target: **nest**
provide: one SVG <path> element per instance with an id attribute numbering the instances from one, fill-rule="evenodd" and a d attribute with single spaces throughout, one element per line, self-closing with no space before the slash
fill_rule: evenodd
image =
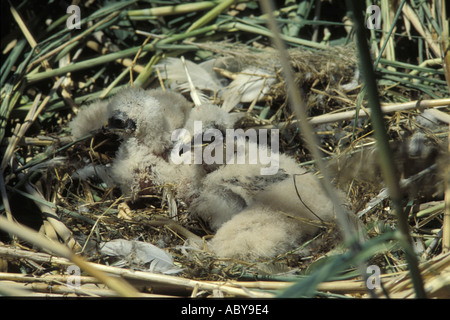
<path id="1" fill-rule="evenodd" d="M 152 194 L 133 204 L 115 188 L 109 188 L 97 179 L 78 180 L 73 175 L 86 158 L 92 164 L 107 164 L 113 158 L 119 142 L 116 137 L 101 133 L 82 141 L 72 141 L 67 125 L 80 106 L 97 98 L 110 96 L 129 82 L 145 87 L 167 85 L 153 68 L 162 58 L 184 56 L 197 63 L 213 58 L 223 58 L 231 64 L 227 71 L 237 75 L 250 65 L 272 72 L 276 81 L 260 99 L 241 103 L 232 111 L 246 114 L 243 120 L 247 128 L 277 127 L 282 129 L 282 150 L 298 158 L 299 165 L 313 167 L 314 161 L 300 134 L 291 109 L 287 107 L 286 89 L 277 53 L 271 46 L 264 25 L 254 16 L 260 12 L 251 5 L 239 4 L 227 9 L 215 23 L 206 24 L 194 34 L 189 30 L 193 17 L 200 19 L 202 12 L 192 8 L 176 18 L 162 14 L 164 6 L 143 11 L 134 2 L 105 6 L 101 0 L 84 5 L 87 21 L 82 23 L 84 34 L 68 30 L 57 21 L 66 8 L 49 13 L 49 26 L 45 25 L 37 4 L 16 8 L 22 15 L 8 16 L 4 50 L 5 67 L 2 71 L 1 138 L 3 152 L 1 181 L 3 230 L 0 234 L 0 290 L 1 294 L 41 296 L 94 296 L 139 295 L 149 297 L 246 297 L 263 298 L 279 296 L 368 297 L 366 285 L 334 227 L 319 233 L 320 243 L 305 253 L 304 246 L 270 260 L 250 262 L 216 258 L 205 247 L 193 246 L 193 242 L 206 244 L 212 233 L 201 221 L 193 220 L 182 203 L 167 197 L 162 187 L 156 187 Z M 380 268 L 382 285 L 374 292 L 381 297 L 413 297 L 415 292 L 403 249 L 395 235 L 398 225 L 376 160 L 377 150 L 358 65 L 358 55 L 353 44 L 344 45 L 349 25 L 307 24 L 302 28 L 285 21 L 283 30 L 298 88 L 302 91 L 322 155 L 328 162 L 335 184 L 347 194 L 354 212 L 364 226 L 368 239 L 366 263 Z M 379 95 L 385 111 L 386 132 L 390 142 L 401 188 L 403 205 L 419 263 L 419 269 L 429 297 L 449 298 L 449 226 L 446 181 L 449 168 L 447 149 L 449 104 L 447 82 L 450 76 L 439 58 L 448 59 L 423 32 L 434 29 L 435 16 L 422 20 L 423 29 L 410 30 L 403 23 L 418 19 L 416 11 L 406 4 L 403 10 L 404 20 L 397 21 L 396 46 L 389 41 L 377 69 Z M 101 252 L 101 245 L 117 239 L 152 244 L 171 255 L 175 274 L 153 272 L 154 262 L 128 258 L 107 255 Z M 46 28 L 36 43 L 29 31 L 31 21 L 38 21 Z M 376 58 L 386 36 L 373 33 L 371 37 Z M 317 37 L 319 31 L 335 37 L 299 44 L 297 38 Z M 339 272 L 324 275 L 323 266 L 331 266 L 340 259 L 344 261 Z M 432 59 L 418 62 L 419 56 L 408 54 L 412 49 L 426 52 Z M 306 279 L 314 282 L 309 291 L 296 287 Z M 282 18 L 294 13 L 292 7 L 279 12 Z M 162 36 L 164 28 L 172 28 L 175 36 Z M 330 10 L 339 4 L 319 2 Z M 242 17 L 253 19 L 255 24 L 243 22 Z M 148 26 L 149 16 L 158 17 Z M 434 8 L 434 1 L 425 5 Z"/>

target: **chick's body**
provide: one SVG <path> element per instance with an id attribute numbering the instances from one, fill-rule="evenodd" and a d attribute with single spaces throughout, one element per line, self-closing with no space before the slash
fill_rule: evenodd
<path id="1" fill-rule="evenodd" d="M 299 167 L 294 158 L 273 150 L 265 144 L 260 144 L 237 134 L 233 139 L 232 152 L 223 144 L 229 137 L 214 140 L 210 145 L 215 145 L 224 156 L 224 162 L 220 164 L 179 164 L 184 174 L 197 170 L 193 177 L 202 176 L 201 180 L 188 184 L 180 184 L 177 190 L 179 195 L 188 205 L 190 212 L 205 221 L 216 233 L 209 246 L 218 256 L 251 260 L 272 257 L 292 249 L 306 238 L 315 234 L 324 222 L 334 220 L 335 211 L 332 203 L 322 188 L 319 181 L 314 174 Z M 212 129 L 224 132 L 234 123 L 230 116 L 217 106 L 207 105 L 193 109 L 186 123 L 185 128 L 193 139 L 198 135 L 193 128 L 196 121 L 201 122 L 204 131 Z M 259 155 L 268 153 L 272 155 L 278 169 L 270 174 L 262 174 L 271 164 L 261 162 Z M 237 145 L 244 145 L 244 163 L 239 163 Z M 342 195 L 343 205 L 345 201 Z"/>
<path id="2" fill-rule="evenodd" d="M 260 164 L 229 164 L 222 167 L 206 176 L 202 185 L 202 190 L 190 206 L 192 211 L 210 223 L 211 228 L 217 232 L 209 244 L 211 248 L 218 256 L 251 260 L 262 258 L 269 258 L 293 249 L 318 232 L 321 227 L 335 218 L 334 206 L 322 188 L 319 181 L 313 174 L 299 167 L 293 158 L 280 154 L 279 169 L 277 174 L 264 176 L 260 175 Z"/>
<path id="3" fill-rule="evenodd" d="M 141 193 L 149 192 L 153 194 L 153 188 L 165 179 L 156 173 L 156 169 L 163 165 L 167 161 L 168 151 L 172 144 L 171 137 L 172 132 L 183 125 L 190 110 L 190 104 L 182 95 L 175 92 L 156 89 L 147 91 L 136 88 L 130 88 L 120 92 L 109 102 L 107 111 L 109 129 L 119 134 L 123 139 L 111 168 L 111 175 L 113 179 L 120 187 L 123 193 L 131 194 L 134 199 Z"/>

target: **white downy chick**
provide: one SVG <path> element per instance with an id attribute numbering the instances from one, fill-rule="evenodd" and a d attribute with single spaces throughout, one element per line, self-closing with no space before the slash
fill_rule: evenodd
<path id="1" fill-rule="evenodd" d="M 293 158 L 280 154 L 280 168 L 278 174 L 271 176 L 261 176 L 256 174 L 252 175 L 248 164 L 247 168 L 241 165 L 227 165 L 217 171 L 217 176 L 223 181 L 228 181 L 222 186 L 240 194 L 246 200 L 247 206 L 241 211 L 234 215 L 219 228 L 210 243 L 211 250 L 221 257 L 251 260 L 263 258 L 270 258 L 296 248 L 303 242 L 310 239 L 319 232 L 321 227 L 327 227 L 335 221 L 335 209 L 333 204 L 322 187 L 318 178 L 312 173 L 300 168 Z M 339 192 L 341 201 L 340 205 L 346 210 L 347 204 L 343 193 Z M 205 180 L 214 178 L 211 173 Z M 206 186 L 212 181 L 205 181 Z M 352 221 L 357 226 L 356 221 Z"/>
<path id="2" fill-rule="evenodd" d="M 224 258 L 233 258 L 252 261 L 271 258 L 294 249 L 301 245 L 302 241 L 315 235 L 304 228 L 308 225 L 303 222 L 287 216 L 271 207 L 267 207 L 260 205 L 256 205 L 246 208 L 227 222 L 219 229 L 208 245 L 209 249 L 214 252 L 217 256 Z"/>
<path id="3" fill-rule="evenodd" d="M 210 227 L 217 232 L 210 244 L 211 249 L 219 256 L 252 259 L 271 257 L 291 249 L 303 239 L 312 236 L 319 230 L 321 223 L 334 220 L 334 207 L 316 177 L 311 173 L 299 167 L 294 159 L 268 147 L 264 144 L 259 144 L 251 139 L 247 140 L 244 136 L 236 134 L 232 137 L 234 143 L 226 146 L 227 150 L 223 150 L 224 162 L 214 166 L 210 164 L 180 164 L 186 173 L 194 168 L 203 168 L 203 179 L 186 189 L 184 183 L 178 190 L 179 196 L 185 200 L 191 213 L 200 217 L 209 223 Z M 209 105 L 194 108 L 186 124 L 186 130 L 191 133 L 190 137 L 205 133 L 207 129 L 215 129 L 224 134 L 234 124 L 229 115 L 217 106 Z M 276 156 L 276 170 L 268 171 L 272 174 L 262 174 L 271 164 L 261 161 L 261 154 Z M 245 163 L 237 164 L 237 146 L 241 143 L 245 146 Z M 228 139 L 229 135 L 220 139 L 219 135 L 210 145 L 219 146 Z M 194 121 L 202 121 L 203 132 L 199 133 L 193 129 Z M 227 154 L 231 147 L 234 152 Z M 194 148 L 197 146 L 194 140 Z"/>
<path id="4" fill-rule="evenodd" d="M 161 155 L 169 149 L 172 143 L 171 138 L 172 132 L 176 129 L 182 127 L 191 108 L 189 103 L 181 94 L 171 91 L 164 91 L 160 89 L 149 90 L 145 90 L 138 88 L 128 88 L 121 91 L 110 100 L 107 110 L 108 122 L 109 129 L 119 134 L 123 138 L 125 143 L 129 139 L 137 139 L 138 143 L 146 146 L 151 153 Z"/>
<path id="5" fill-rule="evenodd" d="M 269 258 L 293 249 L 303 241 L 314 236 L 326 223 L 335 221 L 335 210 L 333 204 L 321 186 L 317 177 L 312 173 L 300 168 L 293 158 L 279 154 L 279 171 L 273 175 L 260 175 L 260 165 L 244 164 L 228 164 L 207 175 L 203 182 L 201 195 L 191 205 L 203 219 L 209 219 L 213 228 L 217 229 L 217 233 L 210 243 L 211 250 L 220 257 L 248 259 Z M 342 205 L 346 204 L 342 193 Z"/>
<path id="6" fill-rule="evenodd" d="M 210 221 L 211 226 L 218 231 L 210 244 L 212 251 L 222 257 L 248 259 L 272 257 L 292 249 L 301 242 L 317 233 L 321 227 L 335 220 L 335 213 L 334 206 L 322 187 L 317 177 L 312 173 L 300 168 L 294 159 L 284 154 L 279 154 L 279 169 L 277 173 L 272 175 L 260 175 L 261 164 L 228 164 L 207 175 L 202 184 L 203 190 L 200 195 L 191 206 L 202 218 Z M 269 225 L 273 225 L 272 232 L 264 232 L 257 220 L 270 221 Z M 238 237 L 236 236 L 237 230 L 246 230 Z M 261 247 L 262 243 L 266 246 L 272 245 L 269 250 Z M 341 194 L 342 205 L 346 204 L 343 194 Z"/>
<path id="7" fill-rule="evenodd" d="M 172 142 L 171 138 L 174 130 L 183 126 L 191 107 L 190 103 L 180 94 L 172 91 L 164 91 L 160 89 L 148 90 L 129 88 L 118 93 L 110 102 L 108 106 L 108 128 L 119 134 L 123 139 L 111 168 L 111 174 L 113 179 L 120 187 L 123 193 L 131 194 L 133 198 L 147 189 L 160 184 L 161 180 L 165 180 L 156 173 L 156 167 L 165 165 Z M 154 192 L 150 189 L 150 193 Z"/>
<path id="8" fill-rule="evenodd" d="M 174 145 L 171 152 L 170 160 L 173 165 L 171 171 L 164 175 L 168 181 L 177 182 L 177 196 L 189 206 L 199 195 L 203 179 L 208 173 L 217 169 L 221 164 L 211 163 L 204 162 L 203 155 L 204 148 L 203 143 L 204 135 L 207 131 L 216 133 L 215 139 L 206 148 L 222 143 L 222 138 L 226 130 L 233 127 L 239 116 L 229 114 L 217 106 L 210 104 L 203 104 L 192 109 L 184 127 L 178 131 L 178 135 L 174 136 L 177 140 Z M 200 150 L 200 154 L 196 153 Z"/>
<path id="9" fill-rule="evenodd" d="M 75 137 L 81 137 L 93 130 L 102 128 L 107 122 L 107 129 L 117 134 L 122 140 L 111 166 L 108 171 L 111 178 L 121 189 L 124 194 L 131 195 L 134 199 L 141 192 L 156 185 L 153 180 L 158 178 L 154 170 L 158 163 L 167 161 L 168 151 L 172 144 L 171 137 L 172 133 L 175 129 L 183 126 L 191 109 L 191 104 L 180 94 L 173 91 L 164 91 L 160 89 L 147 90 L 130 87 L 120 91 L 108 101 L 100 101 L 82 110 L 72 122 L 70 126 Z"/>

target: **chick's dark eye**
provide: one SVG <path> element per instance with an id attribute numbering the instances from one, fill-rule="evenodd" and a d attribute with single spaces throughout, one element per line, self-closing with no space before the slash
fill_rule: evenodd
<path id="1" fill-rule="evenodd" d="M 108 125 L 110 128 L 128 130 L 134 131 L 136 128 L 136 124 L 133 120 L 129 119 L 127 115 L 123 112 L 119 112 L 111 116 L 108 120 Z"/>
<path id="2" fill-rule="evenodd" d="M 114 116 L 109 119 L 109 126 L 115 128 L 122 129 L 126 127 L 126 121 L 125 121 L 122 119 Z"/>

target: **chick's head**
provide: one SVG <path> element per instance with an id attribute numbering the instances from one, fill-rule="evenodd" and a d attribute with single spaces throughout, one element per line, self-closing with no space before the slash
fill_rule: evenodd
<path id="1" fill-rule="evenodd" d="M 162 142 L 166 139 L 165 137 L 168 133 L 168 125 L 164 115 L 163 109 L 159 100 L 146 92 L 145 90 L 137 88 L 130 88 L 120 91 L 117 95 L 112 98 L 108 106 L 108 129 L 116 133 L 124 139 L 131 138 L 135 138 L 140 142 L 147 145 L 157 142 Z"/>

